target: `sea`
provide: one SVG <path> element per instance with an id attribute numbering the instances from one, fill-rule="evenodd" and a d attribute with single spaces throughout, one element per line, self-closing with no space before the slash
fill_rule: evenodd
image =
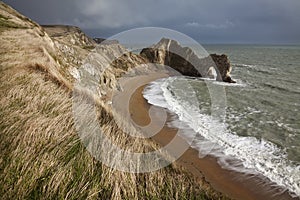
<path id="1" fill-rule="evenodd" d="M 158 80 L 149 84 L 143 92 L 144 96 L 150 104 L 166 108 L 177 115 L 180 122 L 186 125 L 181 127 L 195 131 L 196 135 L 191 146 L 200 152 L 199 156 L 212 155 L 218 158 L 219 162 L 223 167 L 245 173 L 262 175 L 275 184 L 289 191 L 292 196 L 300 196 L 300 63 L 300 46 L 268 45 L 204 45 L 206 52 L 228 55 L 232 68 L 231 77 L 238 82 L 233 84 L 218 82 L 213 79 L 194 78 L 182 76 L 176 76 Z M 221 93 L 218 97 L 225 103 L 215 105 L 218 94 L 212 94 L 212 86 L 219 87 Z M 223 111 L 222 118 L 215 114 L 219 108 Z M 180 126 L 174 121 L 169 123 L 169 126 Z M 189 138 L 189 130 L 184 137 Z"/>

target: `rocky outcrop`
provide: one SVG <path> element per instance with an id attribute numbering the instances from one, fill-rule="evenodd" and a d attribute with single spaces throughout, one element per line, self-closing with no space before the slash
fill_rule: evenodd
<path id="1" fill-rule="evenodd" d="M 146 58 L 149 62 L 154 63 L 162 64 L 171 67 L 179 72 L 184 75 L 198 77 L 209 77 L 213 76 L 215 70 L 216 75 L 217 75 L 216 79 L 219 81 L 234 83 L 230 76 L 231 66 L 228 57 L 225 55 L 219 55 L 213 54 L 209 56 L 203 58 L 199 58 L 192 49 L 187 47 L 183 47 L 176 41 L 164 38 L 160 40 L 160 42 L 148 48 L 143 49 L 140 54 L 141 56 Z"/>
<path id="2" fill-rule="evenodd" d="M 232 69 L 230 62 L 227 55 L 224 54 L 220 55 L 214 54 L 210 54 L 211 59 L 213 60 L 216 66 L 219 73 L 217 73 L 217 80 L 232 83 L 236 83 L 236 81 L 235 81 L 231 78 L 230 73 Z"/>
<path id="3" fill-rule="evenodd" d="M 94 41 L 98 44 L 104 43 L 107 44 L 119 44 L 119 41 L 117 40 L 110 40 L 102 38 L 93 38 Z"/>
<path id="4" fill-rule="evenodd" d="M 87 48 L 89 46 L 94 47 L 96 44 L 96 42 L 85 34 L 82 31 L 79 27 L 64 25 L 42 25 L 42 27 L 47 33 L 51 38 L 55 38 L 57 40 L 64 40 L 63 42 L 78 46 L 83 48 Z"/>

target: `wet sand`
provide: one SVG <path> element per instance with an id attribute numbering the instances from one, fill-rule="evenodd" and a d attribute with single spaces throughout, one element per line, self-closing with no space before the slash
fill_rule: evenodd
<path id="1" fill-rule="evenodd" d="M 287 200 L 291 199 L 295 200 L 300 198 L 292 198 L 287 191 L 282 192 L 277 186 L 271 186 L 270 182 L 263 177 L 253 176 L 225 169 L 220 166 L 216 158 L 211 156 L 207 156 L 203 158 L 199 158 L 199 152 L 194 149 L 190 148 L 175 162 L 182 166 L 193 175 L 200 178 L 204 177 L 215 189 L 234 199 L 251 200 L 249 199 L 262 200 Z M 129 99 L 129 103 L 128 114 L 134 122 L 140 126 L 145 126 L 151 123 L 151 120 L 148 112 L 151 106 L 143 97 L 142 92 L 146 84 L 159 78 L 165 77 L 168 75 L 155 73 L 147 76 L 132 77 L 124 79 L 121 83 L 124 91 L 118 94 L 119 104 L 121 103 L 120 99 Z M 177 132 L 177 130 L 169 127 L 165 124 L 159 132 L 151 138 L 163 147 L 173 139 Z M 185 139 L 180 139 L 182 144 L 186 143 Z"/>

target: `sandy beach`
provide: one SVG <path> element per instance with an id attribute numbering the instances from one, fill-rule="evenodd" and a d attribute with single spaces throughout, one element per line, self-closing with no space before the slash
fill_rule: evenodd
<path id="1" fill-rule="evenodd" d="M 190 148 L 175 162 L 182 166 L 195 177 L 201 178 L 205 177 L 205 180 L 209 182 L 215 189 L 234 199 L 241 199 L 245 200 L 256 199 L 265 199 L 263 200 L 271 199 L 279 200 L 283 199 L 287 200 L 292 199 L 299 199 L 297 198 L 292 198 L 287 191 L 282 192 L 274 186 L 270 186 L 270 182 L 263 177 L 252 176 L 222 168 L 218 163 L 217 159 L 211 156 L 207 156 L 203 158 L 199 158 L 199 152 L 194 149 Z M 125 113 L 129 110 L 128 114 L 134 122 L 140 126 L 147 126 L 151 121 L 148 111 L 152 105 L 148 104 L 144 98 L 142 93 L 146 84 L 157 79 L 169 76 L 165 73 L 152 73 L 154 74 L 126 78 L 120 81 L 123 91 L 116 94 L 115 99 L 117 99 L 115 103 L 119 105 L 125 107 L 124 103 L 121 99 L 130 99 L 129 104 L 129 109 L 125 109 L 121 112 Z M 164 146 L 170 142 L 177 132 L 177 130 L 169 127 L 165 124 L 159 132 L 151 138 L 156 142 L 162 146 Z M 182 143 L 187 143 L 182 138 Z"/>

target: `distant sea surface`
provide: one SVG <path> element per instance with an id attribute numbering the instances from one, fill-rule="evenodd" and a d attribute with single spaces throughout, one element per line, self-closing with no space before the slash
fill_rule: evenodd
<path id="1" fill-rule="evenodd" d="M 144 91 L 144 97 L 152 104 L 167 108 L 178 115 L 181 122 L 185 123 L 187 128 L 194 131 L 197 136 L 192 146 L 200 151 L 206 151 L 210 154 L 217 156 L 221 165 L 231 169 L 253 174 L 261 174 L 295 195 L 300 197 L 300 76 L 300 46 L 272 46 L 250 45 L 207 45 L 203 47 L 210 53 L 224 54 L 228 55 L 233 67 L 231 74 L 233 79 L 238 82 L 234 84 L 220 83 L 213 80 L 192 79 L 185 77 L 172 77 L 155 81 L 147 86 Z M 226 93 L 226 114 L 225 121 L 219 121 L 211 115 L 211 101 L 207 84 L 214 84 L 224 88 Z M 176 126 L 176 122 L 170 125 Z"/>

